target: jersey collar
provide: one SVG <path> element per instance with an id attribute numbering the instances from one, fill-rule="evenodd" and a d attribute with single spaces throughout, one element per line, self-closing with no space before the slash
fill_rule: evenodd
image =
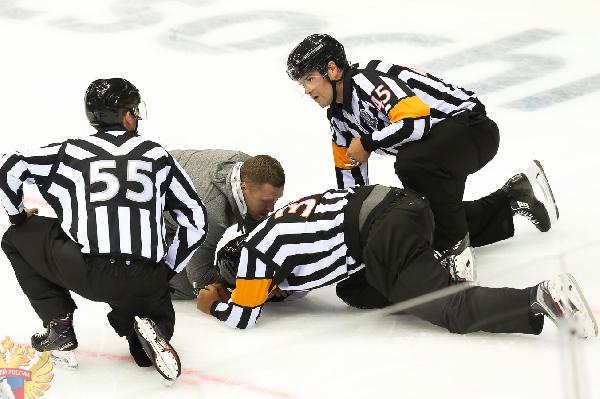
<path id="1" fill-rule="evenodd" d="M 353 79 L 352 81 L 353 76 L 356 72 L 355 66 L 349 66 L 347 71 L 344 73 L 343 82 L 344 85 L 343 90 L 343 99 L 342 108 L 351 113 L 352 113 L 352 99 Z"/>

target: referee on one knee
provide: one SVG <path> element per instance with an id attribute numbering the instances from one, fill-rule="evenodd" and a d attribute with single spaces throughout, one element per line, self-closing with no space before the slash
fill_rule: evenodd
<path id="1" fill-rule="evenodd" d="M 83 138 L 74 139 L 33 150 L 4 155 L 0 162 L 0 199 L 9 216 L 11 225 L 2 239 L 2 248 L 12 265 L 19 284 L 46 328 L 46 332 L 32 336 L 32 346 L 39 351 L 72 351 L 78 345 L 73 326 L 73 313 L 76 307 L 69 290 L 93 301 L 104 302 L 110 304 L 109 322 L 118 334 L 128 339 L 131 354 L 139 366 L 154 366 L 165 379 L 174 380 L 179 376 L 181 366 L 176 352 L 169 343 L 174 331 L 175 315 L 169 293 L 169 279 L 184 268 L 196 249 L 203 243 L 207 232 L 206 211 L 187 174 L 163 147 L 137 134 L 138 122 L 145 115 L 145 106 L 136 87 L 124 78 L 98 79 L 90 84 L 84 97 L 87 117 L 97 133 Z M 36 183 L 41 194 L 56 213 L 57 218 L 36 216 L 37 210 L 24 208 L 22 185 L 26 183 Z M 163 211 L 169 211 L 179 225 L 170 247 L 166 244 Z M 65 360 L 71 367 L 77 361 L 71 356 Z"/>

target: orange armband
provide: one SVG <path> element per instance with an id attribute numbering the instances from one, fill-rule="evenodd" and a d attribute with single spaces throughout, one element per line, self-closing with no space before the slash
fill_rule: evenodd
<path id="1" fill-rule="evenodd" d="M 254 307 L 259 306 L 265 303 L 268 297 L 270 288 L 272 281 L 271 279 L 252 279 L 254 280 L 236 279 L 236 286 L 232 294 L 231 299 L 235 304 L 246 307 Z"/>
<path id="2" fill-rule="evenodd" d="M 353 164 L 353 160 L 346 155 L 348 148 L 337 145 L 335 142 L 332 142 L 333 155 L 334 159 L 335 167 L 342 169 L 347 169 L 345 170 L 353 169 L 356 165 Z"/>
<path id="3" fill-rule="evenodd" d="M 422 101 L 418 96 L 412 96 L 401 99 L 388 113 L 388 116 L 391 122 L 394 123 L 401 119 L 410 118 L 416 118 L 428 116 L 430 115 L 430 107 Z"/>

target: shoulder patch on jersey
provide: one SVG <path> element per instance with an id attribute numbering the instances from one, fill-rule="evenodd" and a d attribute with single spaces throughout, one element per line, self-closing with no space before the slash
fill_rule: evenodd
<path id="1" fill-rule="evenodd" d="M 361 109 L 360 111 L 360 115 L 361 119 L 362 120 L 372 129 L 377 129 L 377 118 L 370 113 L 365 109 Z"/>

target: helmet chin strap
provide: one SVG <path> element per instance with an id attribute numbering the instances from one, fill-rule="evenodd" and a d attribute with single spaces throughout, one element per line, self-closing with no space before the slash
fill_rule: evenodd
<path id="1" fill-rule="evenodd" d="M 334 80 L 330 79 L 328 75 L 326 75 L 328 81 L 329 80 L 332 86 L 333 92 L 333 98 L 331 103 L 330 106 L 336 104 L 337 94 L 336 84 L 343 79 L 343 74 L 342 72 L 342 77 L 339 78 L 341 79 Z"/>

